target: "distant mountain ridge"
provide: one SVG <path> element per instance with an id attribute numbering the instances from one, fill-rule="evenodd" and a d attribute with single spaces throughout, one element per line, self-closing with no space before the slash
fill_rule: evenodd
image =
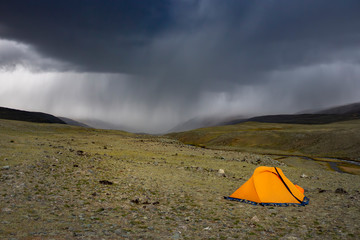
<path id="1" fill-rule="evenodd" d="M 330 108 L 316 112 L 318 114 L 359 114 L 360 112 L 360 101 L 359 103 L 355 103 L 339 106 Z"/>
<path id="2" fill-rule="evenodd" d="M 66 124 L 74 126 L 78 126 L 88 128 L 92 128 L 92 127 L 84 123 L 77 121 L 74 120 L 69 118 L 63 117 L 57 117 L 60 119 L 66 123 Z"/>
<path id="3" fill-rule="evenodd" d="M 109 129 L 126 131 L 133 132 L 137 132 L 136 130 L 122 125 L 118 125 L 99 120 L 91 119 L 93 120 L 86 119 L 77 121 L 66 117 L 57 117 L 50 114 L 45 113 L 41 112 L 35 112 L 13 109 L 4 107 L 0 107 L 0 119 L 14 120 L 21 121 L 40 123 L 56 123 L 82 127 L 88 128 Z"/>
<path id="4" fill-rule="evenodd" d="M 224 122 L 223 125 L 231 125 L 240 123 L 245 122 L 251 122 L 249 121 L 268 123 L 278 123 L 301 124 L 324 124 L 350 120 L 360 119 L 360 103 L 353 103 L 340 106 L 319 110 L 313 112 L 309 111 L 305 111 L 301 114 L 289 114 L 269 115 L 259 116 L 251 118 L 234 120 L 229 122 Z"/>
<path id="5" fill-rule="evenodd" d="M 317 109 L 315 110 L 307 110 L 303 111 L 293 114 L 287 114 L 267 115 L 252 117 L 251 118 L 245 117 L 228 117 L 218 116 L 212 117 L 194 118 L 187 121 L 183 123 L 178 125 L 167 132 L 181 132 L 199 128 L 217 126 L 232 125 L 240 123 L 254 121 L 254 122 L 275 123 L 303 124 L 324 124 L 350 120 L 360 119 L 360 102 L 333 107 Z"/>
<path id="6" fill-rule="evenodd" d="M 34 112 L 19 110 L 9 108 L 1 107 L 0 108 L 0 119 L 14 120 L 31 122 L 44 123 L 51 123 L 66 124 L 64 121 L 50 114 L 39 112 Z"/>
<path id="7" fill-rule="evenodd" d="M 80 122 L 85 125 L 89 127 L 99 129 L 118 130 L 130 132 L 135 133 L 139 132 L 135 129 L 124 125 L 111 123 L 109 122 L 97 119 L 79 119 Z"/>
<path id="8" fill-rule="evenodd" d="M 274 123 L 278 123 L 301 124 L 324 124 L 351 120 L 360 119 L 360 114 L 297 114 L 299 115 L 293 114 L 295 115 L 272 115 L 260 116 L 243 120 L 243 119 L 236 121 L 227 122 L 227 123 L 223 125 L 231 125 L 245 122 L 249 122 L 254 121 L 252 122 Z"/>
<path id="9" fill-rule="evenodd" d="M 360 102 L 356 102 L 358 103 L 354 103 L 342 105 L 331 107 L 324 108 L 310 109 L 303 110 L 299 112 L 295 113 L 296 114 L 344 114 L 359 113 L 360 111 Z"/>
<path id="10" fill-rule="evenodd" d="M 166 132 L 181 132 L 199 128 L 216 126 L 231 125 L 246 122 L 281 123 L 298 124 L 323 124 L 360 119 L 360 102 L 350 104 L 317 110 L 308 110 L 300 112 L 296 114 L 284 114 L 259 116 L 248 118 L 240 116 L 235 117 L 227 116 L 196 117 L 180 124 Z M 0 107 L 0 119 L 16 120 L 21 121 L 44 123 L 54 123 L 65 124 L 84 127 L 91 127 L 105 129 L 114 129 L 137 133 L 137 130 L 127 126 L 110 123 L 99 120 L 89 119 L 77 121 L 63 117 L 56 117 L 50 114 L 39 112 L 33 112 L 13 109 L 4 107 Z"/>
<path id="11" fill-rule="evenodd" d="M 173 128 L 166 132 L 176 132 L 185 131 L 198 128 L 216 126 L 223 123 L 225 121 L 230 121 L 234 119 L 244 118 L 240 116 L 236 116 L 228 117 L 224 118 L 223 116 L 208 116 L 206 117 L 196 117 L 189 120 L 185 122 L 179 124 Z"/>

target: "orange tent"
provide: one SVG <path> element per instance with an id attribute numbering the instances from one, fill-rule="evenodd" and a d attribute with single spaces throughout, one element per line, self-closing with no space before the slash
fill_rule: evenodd
<path id="1" fill-rule="evenodd" d="M 297 185 L 295 185 L 287 178 L 286 178 L 281 169 L 274 167 L 268 167 L 262 166 L 257 168 L 256 168 L 251 178 L 246 182 L 229 197 L 225 197 L 225 199 L 249 203 L 256 205 L 258 204 L 263 205 L 278 205 L 282 206 L 295 205 L 301 205 L 303 206 L 309 204 L 309 199 L 304 196 L 304 189 Z"/>

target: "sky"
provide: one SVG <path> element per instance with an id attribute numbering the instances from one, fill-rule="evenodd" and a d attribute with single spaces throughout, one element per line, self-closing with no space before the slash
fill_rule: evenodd
<path id="1" fill-rule="evenodd" d="M 293 113 L 307 109 L 314 109 L 351 103 L 360 101 L 360 0 L 331 1 L 325 0 L 225 0 L 154 0 L 150 1 L 130 0 L 70 0 L 54 1 L 0 0 L 0 106 L 43 112 L 75 119 L 97 119 L 140 132 L 158 133 L 166 131 L 189 119 L 210 116 L 251 116 L 267 114 Z"/>

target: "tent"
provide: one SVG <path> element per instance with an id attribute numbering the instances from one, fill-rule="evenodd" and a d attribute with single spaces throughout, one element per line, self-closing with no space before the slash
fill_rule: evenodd
<path id="1" fill-rule="evenodd" d="M 280 206 L 299 205 L 304 206 L 309 203 L 309 199 L 304 196 L 304 189 L 299 186 L 294 184 L 287 178 L 285 176 L 280 168 L 274 167 L 268 167 L 263 166 L 256 168 L 251 178 L 246 182 L 232 194 L 228 197 L 225 197 L 225 199 L 243 202 L 248 203 L 255 205 L 259 204 L 262 205 L 276 205 Z"/>

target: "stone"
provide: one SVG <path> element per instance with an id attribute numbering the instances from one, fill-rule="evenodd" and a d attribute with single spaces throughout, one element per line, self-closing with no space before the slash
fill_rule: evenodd
<path id="1" fill-rule="evenodd" d="M 269 213 L 273 214 L 277 214 L 278 212 L 278 210 L 276 209 L 269 209 Z"/>
<path id="2" fill-rule="evenodd" d="M 177 232 L 170 238 L 176 240 L 180 239 L 180 237 L 181 237 L 179 232 Z"/>
<path id="3" fill-rule="evenodd" d="M 115 234 L 120 236 L 120 234 L 121 236 L 123 232 L 122 229 L 118 228 L 120 229 L 116 229 L 114 232 Z"/>
<path id="4" fill-rule="evenodd" d="M 100 180 L 99 183 L 105 185 L 113 185 L 113 182 L 106 180 Z"/>
<path id="5" fill-rule="evenodd" d="M 4 166 L 0 169 L 5 170 L 9 170 L 10 168 L 10 166 Z"/>
<path id="6" fill-rule="evenodd" d="M 251 221 L 255 222 L 259 222 L 260 221 L 258 217 L 255 215 L 254 215 L 251 220 Z"/>
<path id="7" fill-rule="evenodd" d="M 335 193 L 342 194 L 347 194 L 347 190 L 346 192 L 343 188 L 337 188 L 335 191 Z"/>
<path id="8" fill-rule="evenodd" d="M 225 172 L 223 169 L 219 169 L 217 174 L 219 175 L 217 176 L 221 176 L 226 177 Z"/>
<path id="9" fill-rule="evenodd" d="M 5 207 L 6 208 L 2 208 L 1 211 L 6 213 L 10 213 L 13 211 L 9 208 Z"/>

